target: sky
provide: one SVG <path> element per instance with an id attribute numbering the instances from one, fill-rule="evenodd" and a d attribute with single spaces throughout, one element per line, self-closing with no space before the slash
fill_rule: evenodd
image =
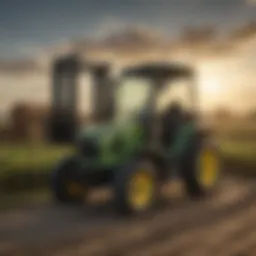
<path id="1" fill-rule="evenodd" d="M 254 0 L 107 0 L 45 0 L 41 1 L 29 0 L 1 0 L 0 17 L 0 60 L 23 58 L 35 55 L 42 49 L 49 47 L 53 45 L 62 43 L 72 38 L 81 38 L 104 33 L 121 23 L 130 24 L 140 24 L 155 28 L 171 35 L 175 35 L 182 28 L 188 26 L 215 25 L 223 29 L 227 29 L 241 23 L 255 19 L 256 7 L 255 9 Z"/>
<path id="2" fill-rule="evenodd" d="M 256 0 L 107 0 L 43 0 L 39 1 L 33 0 L 1 0 L 0 17 L 0 72 L 0 111 L 7 111 L 17 101 L 31 101 L 41 103 L 49 102 L 50 96 L 50 77 L 44 74 L 32 73 L 34 64 L 23 60 L 29 59 L 36 60 L 58 50 L 68 42 L 72 42 L 73 47 L 81 38 L 86 50 L 92 51 L 93 47 L 88 49 L 87 38 L 95 38 L 101 49 L 96 48 L 96 53 L 100 56 L 104 56 L 104 51 L 110 51 L 103 36 L 109 36 L 114 31 L 120 31 L 122 37 L 126 38 L 129 47 L 121 55 L 130 57 L 134 54 L 135 58 L 143 47 L 135 52 L 132 47 L 135 37 L 128 36 L 123 30 L 125 26 L 133 28 L 145 28 L 139 31 L 139 35 L 146 42 L 151 40 L 149 35 L 154 35 L 160 32 L 163 36 L 160 42 L 165 41 L 167 37 L 175 40 L 188 28 L 213 27 L 218 33 L 222 33 L 228 37 L 239 28 L 246 27 L 249 22 L 256 22 Z M 218 106 L 229 106 L 238 110 L 247 110 L 255 106 L 256 88 L 256 32 L 256 27 L 254 23 L 254 39 L 240 34 L 237 39 L 228 39 L 221 54 L 211 48 L 204 51 L 204 46 L 209 46 L 209 41 L 189 59 L 198 65 L 200 72 L 200 80 L 203 96 L 202 105 L 207 108 L 212 108 Z M 171 56 L 177 58 L 184 57 L 184 52 L 191 51 L 184 40 L 177 43 L 180 51 L 171 46 L 169 50 Z M 10 59 L 16 63 L 9 65 L 11 72 L 6 73 L 6 64 Z M 85 108 L 89 108 L 88 97 L 82 100 Z M 112 41 L 117 49 L 118 37 L 113 36 Z M 167 58 L 171 57 L 164 50 L 162 54 Z M 24 70 L 16 74 L 14 70 Z M 214 43 L 218 40 L 213 38 Z"/>

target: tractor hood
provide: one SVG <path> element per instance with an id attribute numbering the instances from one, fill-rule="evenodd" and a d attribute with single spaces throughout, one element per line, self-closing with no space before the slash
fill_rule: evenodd
<path id="1" fill-rule="evenodd" d="M 118 123 L 114 122 L 109 124 L 92 125 L 87 127 L 78 134 L 77 141 L 76 145 L 81 153 L 89 158 L 97 159 L 97 161 L 102 162 L 110 161 L 112 162 L 122 158 L 128 155 L 136 150 L 141 147 L 143 140 L 143 132 L 141 126 L 138 122 L 134 120 L 131 121 Z"/>
<path id="2" fill-rule="evenodd" d="M 111 124 L 92 125 L 87 126 L 86 128 L 82 128 L 77 137 L 77 141 L 78 140 L 85 138 L 97 138 L 97 140 L 104 140 L 108 139 L 113 136 L 120 130 L 122 130 L 123 125 L 119 124 L 115 124 L 111 123 Z"/>

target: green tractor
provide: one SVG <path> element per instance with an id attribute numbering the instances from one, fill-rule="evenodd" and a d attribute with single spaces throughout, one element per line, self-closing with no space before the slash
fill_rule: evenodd
<path id="1" fill-rule="evenodd" d="M 99 118 L 101 111 L 96 111 L 98 115 L 97 123 L 88 126 L 76 133 L 74 141 L 76 152 L 62 160 L 54 171 L 52 179 L 52 190 L 57 201 L 63 203 L 83 203 L 90 189 L 107 185 L 112 188 L 114 197 L 114 206 L 120 214 L 136 214 L 143 213 L 154 207 L 160 194 L 160 188 L 170 179 L 178 175 L 184 182 L 186 190 L 190 196 L 196 197 L 209 194 L 216 188 L 221 170 L 219 150 L 213 139 L 208 131 L 200 128 L 197 112 L 197 89 L 195 83 L 195 75 L 192 69 L 187 66 L 167 63 L 148 63 L 130 67 L 123 70 L 118 78 L 110 83 L 107 75 L 109 71 L 106 66 L 88 67 L 95 74 L 96 80 L 107 87 L 101 101 L 95 102 L 100 106 L 106 97 L 105 106 L 111 106 L 108 118 Z M 186 80 L 187 108 L 177 101 L 167 102 L 168 107 L 164 109 L 162 98 L 167 95 L 171 95 L 174 81 Z"/>

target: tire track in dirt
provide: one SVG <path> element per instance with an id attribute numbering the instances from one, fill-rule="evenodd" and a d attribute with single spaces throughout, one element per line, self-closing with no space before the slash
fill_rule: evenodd
<path id="1" fill-rule="evenodd" d="M 237 251 L 253 250 L 253 238 L 255 238 L 256 204 L 255 186 L 246 182 L 228 180 L 224 181 L 219 192 L 214 197 L 199 201 L 180 201 L 171 205 L 161 207 L 144 218 L 128 219 L 124 220 L 117 217 L 107 218 L 110 222 L 101 226 L 100 223 L 95 223 L 101 219 L 93 215 L 86 221 L 86 214 L 74 215 L 82 219 L 76 220 L 75 224 L 81 224 L 82 227 L 91 220 L 90 228 L 82 233 L 76 230 L 71 228 L 73 222 L 65 223 L 69 217 L 58 220 L 60 214 L 59 210 L 48 213 L 47 218 L 43 218 L 44 214 L 41 215 L 42 226 L 50 231 L 54 231 L 60 225 L 66 225 L 71 226 L 66 229 L 61 229 L 64 231 L 69 230 L 70 234 L 46 239 L 47 233 L 42 233 L 40 239 L 35 239 L 31 241 L 21 239 L 12 243 L 11 234 L 15 236 L 15 228 L 8 233 L 5 248 L 0 249 L 0 255 L 21 256 L 38 256 L 42 255 L 53 256 L 77 256 L 81 255 L 85 256 L 96 255 L 102 256 L 107 255 L 117 256 L 130 255 L 146 256 L 155 255 L 182 256 L 193 255 L 200 256 L 211 255 L 209 251 L 214 251 L 213 256 L 220 255 L 223 253 L 232 253 L 227 250 L 226 244 L 237 245 L 238 247 L 240 240 L 244 240 Z M 47 221 L 54 222 L 54 220 L 59 221 L 57 225 L 47 226 Z M 40 233 L 40 228 L 36 228 L 30 235 L 36 235 L 35 231 Z M 247 248 L 243 248 L 243 244 L 248 244 Z M 240 237 L 247 235 L 248 239 Z M 111 211 L 105 214 L 113 214 Z M 106 213 L 101 212 L 102 216 Z"/>
<path id="2" fill-rule="evenodd" d="M 231 244 L 229 244 L 228 243 L 227 248 L 223 249 L 218 255 L 223 256 L 232 256 L 236 255 L 240 256 L 246 256 L 250 253 L 252 255 L 256 255 L 255 245 L 256 243 L 256 237 L 255 232 L 252 234 L 248 234 L 250 235 L 240 240 L 239 242 L 237 241 Z"/>
<path id="3" fill-rule="evenodd" d="M 245 202 L 240 202 L 241 206 L 237 207 L 237 205 L 224 209 L 219 212 L 215 211 L 209 211 L 201 213 L 197 213 L 189 215 L 180 216 L 180 219 L 169 221 L 169 223 L 160 225 L 156 228 L 151 229 L 151 231 L 149 227 L 149 232 L 143 232 L 138 235 L 137 236 L 134 232 L 133 236 L 125 237 L 121 241 L 118 237 L 113 239 L 111 244 L 109 240 L 105 241 L 105 248 L 99 251 L 98 255 L 106 254 L 107 255 L 127 255 L 126 252 L 131 251 L 128 255 L 134 255 L 136 248 L 144 248 L 150 246 L 155 247 L 157 242 L 161 241 L 173 239 L 180 234 L 187 232 L 196 228 L 201 225 L 207 225 L 211 222 L 215 222 L 222 218 L 228 214 L 234 214 L 235 211 L 240 210 L 240 207 L 244 207 L 248 206 L 248 201 Z M 195 218 L 199 219 L 195 222 Z M 159 255 L 157 253 L 151 255 Z M 207 218 L 204 218 L 206 214 Z M 167 219 L 162 221 L 168 221 Z M 87 255 L 90 255 L 88 251 Z M 130 249 L 133 248 L 133 250 Z"/>
<path id="4" fill-rule="evenodd" d="M 184 230 L 181 234 L 177 233 L 175 236 L 171 237 L 168 236 L 158 243 L 151 243 L 147 248 L 143 248 L 139 251 L 132 251 L 129 255 L 139 256 L 168 255 L 188 255 L 185 253 L 193 251 L 199 255 L 220 255 L 214 250 L 222 245 L 226 246 L 231 238 L 241 233 L 244 229 L 251 228 L 251 226 L 256 227 L 256 218 L 255 220 L 256 207 L 252 207 L 249 211 L 247 210 L 243 210 L 239 211 L 234 214 L 230 214 L 226 215 L 220 220 L 216 220 L 208 225 L 201 226 L 199 222 L 198 225 L 195 229 L 189 230 Z M 242 224 L 246 221 L 246 227 Z M 201 251 L 201 254 L 198 252 Z"/>
<path id="5" fill-rule="evenodd" d="M 245 198 L 239 201 L 239 200 L 232 205 L 227 205 L 223 208 L 214 210 L 211 208 L 204 210 L 200 207 L 196 209 L 191 213 L 192 208 L 186 209 L 186 212 L 181 212 L 177 211 L 173 213 L 167 212 L 168 217 L 164 214 L 161 214 L 146 223 L 136 224 L 125 230 L 124 234 L 121 229 L 118 231 L 109 233 L 109 236 L 106 236 L 104 240 L 99 239 L 85 240 L 83 245 L 79 249 L 75 249 L 77 254 L 79 250 L 86 255 L 134 255 L 135 252 L 141 248 L 147 247 L 151 244 L 153 249 L 159 242 L 175 238 L 178 235 L 192 230 L 201 226 L 209 225 L 209 223 L 214 223 L 219 221 L 227 216 L 231 216 L 237 212 L 238 217 L 241 210 L 256 202 L 254 193 L 252 193 Z M 129 250 L 132 254 L 126 254 Z M 199 202 L 197 206 L 201 206 Z M 66 254 L 71 256 L 72 254 Z"/>

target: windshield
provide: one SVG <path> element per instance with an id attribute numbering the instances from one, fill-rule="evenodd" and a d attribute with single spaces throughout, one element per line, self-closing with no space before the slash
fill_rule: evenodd
<path id="1" fill-rule="evenodd" d="M 159 94 L 157 98 L 156 108 L 158 113 L 161 113 L 165 111 L 173 104 L 174 104 L 178 103 L 184 110 L 189 111 L 194 108 L 193 107 L 193 102 L 191 96 L 191 87 L 192 89 L 191 81 L 188 79 L 180 79 L 172 81 L 171 81 L 167 83 L 164 89 Z"/>
<path id="2" fill-rule="evenodd" d="M 121 80 L 120 83 L 117 89 L 116 98 L 116 118 L 119 120 L 126 120 L 131 118 L 139 114 L 143 111 L 146 110 L 150 96 L 151 88 L 150 83 L 149 81 L 145 79 L 133 78 L 126 78 Z"/>

